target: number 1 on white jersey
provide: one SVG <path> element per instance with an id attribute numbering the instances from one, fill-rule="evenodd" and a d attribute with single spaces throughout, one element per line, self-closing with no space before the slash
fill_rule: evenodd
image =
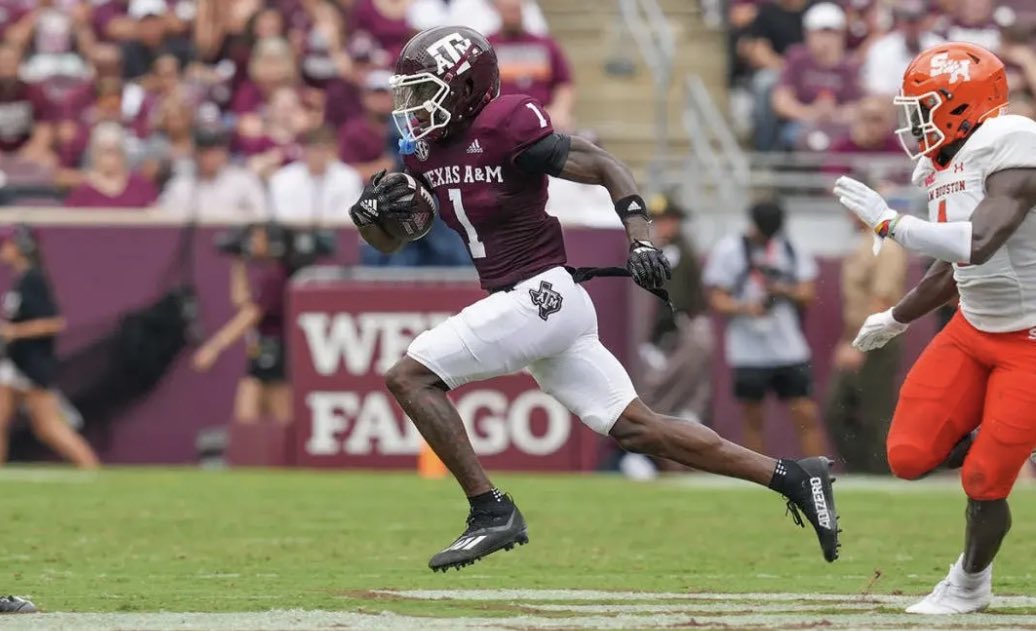
<path id="1" fill-rule="evenodd" d="M 475 228 L 467 216 L 464 208 L 460 189 L 455 188 L 448 189 L 449 198 L 454 208 L 455 215 L 463 227 L 468 239 L 468 246 L 473 259 L 485 258 L 486 254 L 484 243 L 479 240 L 479 236 Z"/>

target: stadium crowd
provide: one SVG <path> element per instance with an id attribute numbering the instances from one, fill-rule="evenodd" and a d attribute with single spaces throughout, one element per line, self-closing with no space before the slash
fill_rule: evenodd
<path id="1" fill-rule="evenodd" d="M 836 2 L 813 2 L 809 0 L 733 0 L 729 5 L 731 87 L 741 95 L 741 126 L 757 151 L 790 150 L 850 154 L 899 153 L 894 132 L 896 117 L 890 97 L 898 92 L 903 69 L 919 51 L 943 41 L 964 41 L 982 45 L 999 54 L 1008 66 L 1012 112 L 1029 116 L 1036 114 L 1036 39 L 1036 3 L 1026 0 L 840 0 Z"/>
<path id="2" fill-rule="evenodd" d="M 412 33 L 435 24 L 460 23 L 491 34 L 501 63 L 502 92 L 524 91 L 543 101 L 558 128 L 571 129 L 574 92 L 566 58 L 549 34 L 536 0 L 1 0 L 0 7 L 0 171 L 6 174 L 3 203 L 115 208 L 158 207 L 176 216 L 248 221 L 270 218 L 305 220 L 343 219 L 366 177 L 396 164 L 396 132 L 391 122 L 392 98 L 388 83 L 396 56 Z"/>

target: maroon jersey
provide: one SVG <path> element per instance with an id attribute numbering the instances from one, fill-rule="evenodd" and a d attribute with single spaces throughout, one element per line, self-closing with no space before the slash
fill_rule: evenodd
<path id="1" fill-rule="evenodd" d="M 514 158 L 531 145 L 554 132 L 548 116 L 539 101 L 522 95 L 498 97 L 486 105 L 467 128 L 436 143 L 419 142 L 417 152 L 403 159 L 407 171 L 421 177 L 432 189 L 437 199 L 441 217 L 467 244 L 484 289 L 491 290 L 510 285 L 567 262 L 560 222 L 545 212 L 548 180 L 547 175 L 523 173 L 514 163 Z"/>

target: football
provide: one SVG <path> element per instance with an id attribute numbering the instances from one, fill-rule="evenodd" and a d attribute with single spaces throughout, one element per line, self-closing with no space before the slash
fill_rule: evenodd
<path id="1" fill-rule="evenodd" d="M 383 218 L 380 225 L 390 234 L 406 242 L 415 241 L 425 236 L 431 229 L 437 210 L 437 203 L 433 194 L 409 174 L 396 172 L 386 175 L 381 185 L 390 186 L 396 178 L 404 179 L 408 188 L 414 192 L 398 201 L 399 207 L 408 207 L 408 211 L 404 213 L 393 213 Z"/>

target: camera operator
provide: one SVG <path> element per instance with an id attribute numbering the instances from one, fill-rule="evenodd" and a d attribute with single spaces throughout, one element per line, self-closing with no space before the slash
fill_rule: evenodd
<path id="1" fill-rule="evenodd" d="M 741 405 L 744 431 L 741 443 L 750 449 L 765 453 L 763 400 L 770 391 L 787 405 L 804 455 L 820 455 L 823 450 L 816 405 L 812 398 L 811 352 L 803 334 L 802 315 L 814 298 L 817 267 L 812 257 L 795 247 L 782 230 L 784 223 L 784 210 L 779 204 L 769 201 L 755 204 L 750 209 L 751 226 L 742 234 L 729 235 L 717 243 L 710 255 L 703 276 L 712 309 L 729 319 L 726 328 L 726 359 L 733 370 L 734 396 Z"/>
<path id="2" fill-rule="evenodd" d="M 286 372 L 285 337 L 283 314 L 288 283 L 294 270 L 289 231 L 273 222 L 249 226 L 242 234 L 234 235 L 219 247 L 235 256 L 231 265 L 230 298 L 238 312 L 197 350 L 193 358 L 193 367 L 200 372 L 209 371 L 223 352 L 242 338 L 246 338 L 248 359 L 246 375 L 239 381 L 234 404 L 234 420 L 241 423 L 253 423 L 268 417 L 283 426 L 291 422 L 291 391 Z M 254 297 L 249 279 L 249 263 L 259 267 L 258 293 Z"/>
<path id="3" fill-rule="evenodd" d="M 81 468 L 95 468 L 99 466 L 99 459 L 85 440 L 67 423 L 57 396 L 51 387 L 57 370 L 54 339 L 66 326 L 59 312 L 48 280 L 41 264 L 37 242 L 30 230 L 22 225 L 0 229 L 0 262 L 12 269 L 15 278 L 12 287 L 3 297 L 3 322 L 0 326 L 0 332 L 5 344 L 5 356 L 0 362 L 0 464 L 7 458 L 7 429 L 20 405 L 24 404 L 29 416 L 32 430 L 36 437 L 64 458 Z"/>

